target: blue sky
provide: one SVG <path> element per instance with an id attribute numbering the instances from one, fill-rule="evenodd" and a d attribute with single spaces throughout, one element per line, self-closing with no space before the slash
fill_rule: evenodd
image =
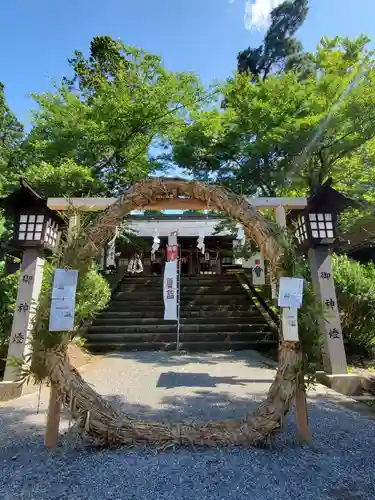
<path id="1" fill-rule="evenodd" d="M 64 0 L 2 0 L 0 26 L 0 81 L 5 82 L 7 100 L 12 109 L 25 124 L 31 120 L 29 111 L 34 104 L 28 96 L 29 92 L 41 92 L 50 88 L 53 80 L 59 81 L 68 71 L 67 59 L 76 48 L 87 52 L 90 40 L 97 35 L 109 35 L 162 56 L 168 69 L 193 71 L 200 75 L 205 83 L 226 78 L 235 70 L 237 52 L 260 41 L 264 32 L 245 29 L 244 16 L 246 0 Z M 322 35 L 357 36 L 364 33 L 375 39 L 375 0 L 310 0 L 310 14 L 299 35 L 306 49 L 313 50 Z M 255 0 L 264 6 L 278 0 Z"/>

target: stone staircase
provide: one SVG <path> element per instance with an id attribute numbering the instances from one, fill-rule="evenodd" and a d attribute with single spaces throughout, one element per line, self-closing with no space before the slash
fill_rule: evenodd
<path id="1" fill-rule="evenodd" d="M 181 277 L 180 350 L 193 351 L 217 351 L 247 349 L 269 349 L 276 346 L 276 335 L 265 319 L 262 313 L 243 288 L 235 276 L 227 275 L 218 276 L 212 275 Z M 125 276 L 119 285 L 108 307 L 95 320 L 86 335 L 88 349 L 95 352 L 107 352 L 115 350 L 131 351 L 136 350 L 176 350 L 177 322 L 163 320 L 164 308 L 162 290 L 162 278 L 158 276 L 141 276 L 133 277 Z"/>

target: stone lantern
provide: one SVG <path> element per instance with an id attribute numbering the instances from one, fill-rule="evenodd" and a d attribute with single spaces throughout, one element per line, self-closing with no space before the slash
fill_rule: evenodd
<path id="1" fill-rule="evenodd" d="M 43 250 L 55 251 L 58 246 L 64 221 L 58 214 L 47 207 L 46 201 L 37 193 L 21 178 L 20 183 L 22 187 L 7 197 L 0 200 L 0 207 L 4 209 L 6 215 L 10 216 L 13 220 L 14 226 L 13 235 L 8 247 L 25 250 L 31 248 Z"/>
<path id="2" fill-rule="evenodd" d="M 4 382 L 13 382 L 18 378 L 19 370 L 14 365 L 12 358 L 25 359 L 30 348 L 29 338 L 32 327 L 42 283 L 45 251 L 50 252 L 56 251 L 58 246 L 64 221 L 59 215 L 48 208 L 46 201 L 21 178 L 19 189 L 7 197 L 0 200 L 0 208 L 4 209 L 6 215 L 13 220 L 13 234 L 10 241 L 6 245 L 10 253 L 17 253 L 22 255 L 19 285 L 9 345 L 6 367 L 4 377 Z"/>
<path id="3" fill-rule="evenodd" d="M 295 234 L 300 250 L 307 254 L 310 266 L 313 286 L 317 296 L 321 300 L 323 313 L 319 319 L 320 328 L 324 336 L 324 343 L 322 354 L 324 369 L 325 373 L 339 376 L 347 373 L 347 365 L 343 339 L 332 268 L 330 249 L 338 240 L 337 220 L 338 214 L 350 206 L 356 206 L 356 202 L 346 197 L 331 187 L 332 181 L 331 179 L 319 187 L 309 199 L 305 208 L 298 210 L 292 210 L 288 217 L 289 224 L 294 223 Z"/>
<path id="4" fill-rule="evenodd" d="M 335 244 L 338 238 L 337 219 L 338 214 L 347 208 L 356 205 L 354 201 L 348 198 L 331 187 L 332 182 L 330 178 L 324 185 L 318 187 L 314 194 L 308 200 L 307 206 L 303 209 L 299 210 L 293 210 L 288 217 L 289 222 L 295 222 L 295 235 L 299 246 L 302 251 L 307 251 L 311 248 L 315 248 L 321 246 L 331 246 Z"/>

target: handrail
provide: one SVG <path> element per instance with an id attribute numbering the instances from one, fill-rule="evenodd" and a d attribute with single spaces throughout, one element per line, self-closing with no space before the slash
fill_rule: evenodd
<path id="1" fill-rule="evenodd" d="M 269 306 L 262 296 L 259 294 L 250 281 L 249 277 L 244 273 L 240 275 L 236 275 L 239 281 L 241 282 L 240 276 L 244 278 L 251 294 L 256 298 L 260 305 L 264 309 L 264 313 L 267 314 L 277 330 L 279 330 L 280 324 L 280 320 L 278 316 Z"/>

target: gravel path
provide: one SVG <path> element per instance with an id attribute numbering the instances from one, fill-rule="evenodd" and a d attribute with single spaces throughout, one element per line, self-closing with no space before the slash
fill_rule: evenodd
<path id="1" fill-rule="evenodd" d="M 91 451 L 72 438 L 62 439 L 56 453 L 50 454 L 43 449 L 42 437 L 48 393 L 43 390 L 41 396 L 40 413 L 36 415 L 37 394 L 29 395 L 7 403 L 0 403 L 0 500 L 28 499 L 117 500 L 121 499 L 162 500 L 203 499 L 318 500 L 373 500 L 375 496 L 375 422 L 335 404 L 329 391 L 320 387 L 309 398 L 309 418 L 314 440 L 313 445 L 300 447 L 295 440 L 296 432 L 293 414 L 289 419 L 286 432 L 279 436 L 272 450 L 235 448 L 229 449 L 181 450 L 156 454 L 152 450 L 130 449 Z M 196 419 L 243 416 L 251 403 L 260 400 L 266 393 L 275 371 L 264 366 L 253 353 L 217 354 L 198 356 L 178 356 L 168 353 L 140 353 L 121 356 L 115 355 L 93 363 L 85 372 L 85 377 L 103 394 L 117 402 L 128 412 L 158 419 Z M 60 428 L 67 429 L 68 421 L 64 417 Z"/>

